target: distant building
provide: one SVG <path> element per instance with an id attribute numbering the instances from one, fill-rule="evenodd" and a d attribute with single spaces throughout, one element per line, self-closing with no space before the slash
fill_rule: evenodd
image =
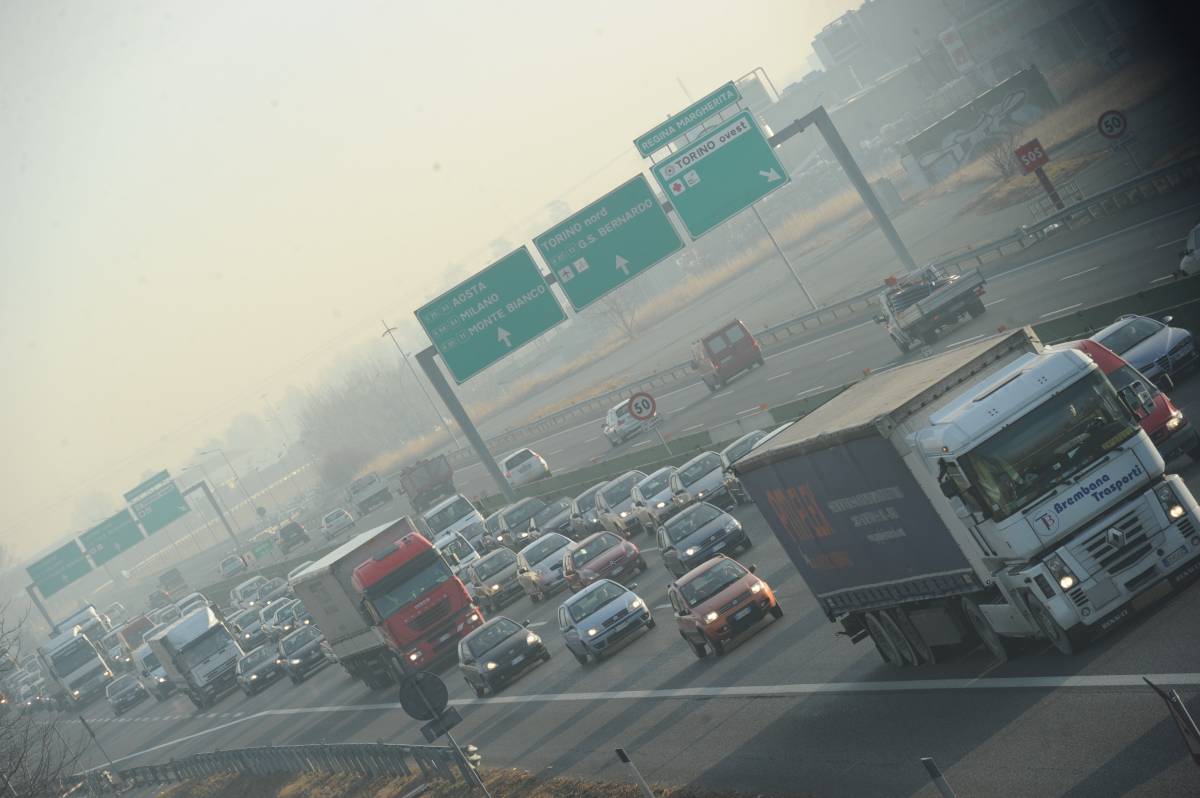
<path id="1" fill-rule="evenodd" d="M 850 69 L 861 85 L 866 86 L 907 63 L 934 45 L 940 33 L 952 25 L 951 8 L 959 4 L 939 0 L 869 0 L 857 9 L 847 12 L 823 28 L 814 38 L 811 45 L 828 72 L 840 67 Z"/>

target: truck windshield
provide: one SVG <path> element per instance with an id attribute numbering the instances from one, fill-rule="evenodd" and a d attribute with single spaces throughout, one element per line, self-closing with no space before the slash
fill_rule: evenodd
<path id="1" fill-rule="evenodd" d="M 182 649 L 181 653 L 184 663 L 190 667 L 198 666 L 223 649 L 233 640 L 224 627 L 218 626 L 212 628 L 201 637 Z"/>
<path id="2" fill-rule="evenodd" d="M 960 458 L 971 480 L 980 489 L 994 519 L 1007 518 L 1135 434 L 1138 428 L 1109 382 L 1098 372 L 1094 372 L 1036 407 Z"/>
<path id="3" fill-rule="evenodd" d="M 86 638 L 82 637 L 77 637 L 50 657 L 56 673 L 64 677 L 87 665 L 98 663 L 98 655 Z"/>
<path id="4" fill-rule="evenodd" d="M 389 617 L 452 578 L 453 574 L 435 550 L 427 550 L 403 565 L 378 583 L 368 588 L 365 593 L 381 618 Z"/>
<path id="5" fill-rule="evenodd" d="M 447 528 L 457 521 L 474 512 L 474 507 L 465 499 L 459 496 L 447 506 L 426 516 L 427 523 L 432 531 L 436 534 Z"/>

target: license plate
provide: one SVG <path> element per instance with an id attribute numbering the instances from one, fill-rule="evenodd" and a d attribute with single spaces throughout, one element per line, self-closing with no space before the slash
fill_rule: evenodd
<path id="1" fill-rule="evenodd" d="M 511 664 L 513 665 L 517 665 L 524 661 L 525 657 L 523 654 L 512 659 Z"/>
<path id="2" fill-rule="evenodd" d="M 752 611 L 754 607 L 748 606 L 736 612 L 733 616 L 733 620 L 737 621 L 748 616 Z"/>
<path id="3" fill-rule="evenodd" d="M 1183 558 L 1186 553 L 1186 546 L 1181 546 L 1163 558 L 1162 562 L 1164 567 L 1168 567 Z"/>

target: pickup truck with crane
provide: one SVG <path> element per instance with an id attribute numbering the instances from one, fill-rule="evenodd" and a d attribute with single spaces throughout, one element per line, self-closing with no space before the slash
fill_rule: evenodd
<path id="1" fill-rule="evenodd" d="M 958 322 L 963 316 L 980 317 L 987 311 L 982 299 L 987 283 L 977 268 L 954 275 L 936 267 L 928 266 L 922 269 L 886 279 L 884 289 L 879 296 L 880 313 L 874 319 L 876 323 L 884 324 L 889 335 L 902 352 L 908 352 L 911 347 L 919 342 L 929 345 L 934 343 L 942 329 Z"/>

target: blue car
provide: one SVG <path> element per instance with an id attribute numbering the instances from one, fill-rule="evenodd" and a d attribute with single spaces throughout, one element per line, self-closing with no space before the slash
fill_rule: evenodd
<path id="1" fill-rule="evenodd" d="M 558 612 L 558 625 L 567 647 L 580 664 L 587 665 L 589 658 L 597 663 L 629 641 L 638 631 L 654 629 L 655 623 L 650 610 L 639 596 L 631 590 L 611 580 L 603 579 L 584 588 L 561 605 Z"/>
<path id="2" fill-rule="evenodd" d="M 1126 315 L 1094 334 L 1090 339 L 1100 343 L 1118 355 L 1155 384 L 1166 389 L 1173 387 L 1174 380 L 1180 373 L 1196 366 L 1198 353 L 1191 333 L 1182 329 L 1168 326 L 1172 319 L 1169 315 L 1160 321 L 1143 316 Z"/>

